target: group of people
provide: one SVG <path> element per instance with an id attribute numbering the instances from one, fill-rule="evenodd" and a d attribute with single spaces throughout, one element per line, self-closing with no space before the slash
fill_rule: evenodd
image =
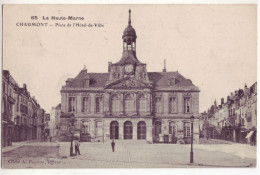
<path id="1" fill-rule="evenodd" d="M 73 141 L 74 143 L 75 151 L 76 155 L 81 155 L 80 152 L 80 148 L 79 150 L 80 144 L 79 138 L 77 138 Z M 112 151 L 113 153 L 115 150 L 115 143 L 113 139 L 111 143 Z"/>

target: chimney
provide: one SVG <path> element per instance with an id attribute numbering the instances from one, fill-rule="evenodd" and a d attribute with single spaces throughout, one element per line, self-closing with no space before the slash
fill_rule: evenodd
<path id="1" fill-rule="evenodd" d="M 232 91 L 230 97 L 232 100 L 234 96 L 233 92 Z"/>
<path id="2" fill-rule="evenodd" d="M 66 82 L 66 86 L 70 86 L 71 84 L 71 80 L 67 79 Z"/>
<path id="3" fill-rule="evenodd" d="M 225 104 L 224 103 L 224 98 L 221 98 L 221 105 Z"/>
<path id="4" fill-rule="evenodd" d="M 166 72 L 166 60 L 164 58 L 164 65 L 163 72 Z"/>
<path id="5" fill-rule="evenodd" d="M 112 64 L 112 62 L 108 62 L 108 72 L 112 71 L 111 70 Z"/>
<path id="6" fill-rule="evenodd" d="M 217 107 L 217 103 L 215 98 L 214 105 L 215 109 Z"/>
<path id="7" fill-rule="evenodd" d="M 186 79 L 191 83 L 193 82 L 189 79 Z"/>
<path id="8" fill-rule="evenodd" d="M 27 90 L 27 86 L 24 82 L 23 87 L 23 89 Z"/>
<path id="9" fill-rule="evenodd" d="M 227 101 L 229 101 L 230 100 L 230 96 L 227 96 Z"/>
<path id="10" fill-rule="evenodd" d="M 245 83 L 244 91 L 244 95 L 247 96 L 249 95 L 249 89 Z"/>

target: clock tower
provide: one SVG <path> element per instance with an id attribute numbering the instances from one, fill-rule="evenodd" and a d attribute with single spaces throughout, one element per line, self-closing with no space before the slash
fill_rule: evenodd
<path id="1" fill-rule="evenodd" d="M 145 83 L 149 83 L 149 81 L 146 69 L 146 64 L 142 63 L 137 59 L 136 52 L 136 41 L 137 37 L 135 29 L 132 27 L 131 20 L 131 11 L 129 8 L 129 11 L 128 24 L 123 33 L 122 40 L 123 38 L 123 51 L 121 59 L 116 63 L 112 64 L 113 63 L 109 63 L 109 72 L 110 76 L 109 77 L 109 81 L 106 83 L 108 84 L 123 78 L 129 78 L 140 81 Z"/>

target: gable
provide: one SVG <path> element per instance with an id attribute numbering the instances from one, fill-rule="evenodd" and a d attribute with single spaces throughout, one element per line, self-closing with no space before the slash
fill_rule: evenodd
<path id="1" fill-rule="evenodd" d="M 143 88 L 151 88 L 151 85 L 147 84 L 148 83 L 141 82 L 137 80 L 127 77 L 128 78 L 124 78 L 113 82 L 105 86 L 106 89 L 110 88 L 113 89 L 122 89 Z"/>

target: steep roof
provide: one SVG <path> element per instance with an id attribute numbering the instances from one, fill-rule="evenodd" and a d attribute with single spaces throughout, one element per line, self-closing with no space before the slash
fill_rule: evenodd
<path id="1" fill-rule="evenodd" d="M 165 90 L 193 90 L 197 91 L 200 89 L 194 85 L 191 81 L 192 80 L 187 79 L 177 72 L 150 72 L 148 73 L 149 79 L 152 83 L 153 82 L 154 87 L 157 88 L 162 88 Z M 171 78 L 175 78 L 175 85 L 170 86 L 169 81 Z"/>
<path id="2" fill-rule="evenodd" d="M 67 81 L 71 81 L 69 88 L 70 87 L 85 87 L 84 82 L 84 80 L 89 79 L 90 83 L 89 87 L 104 87 L 106 82 L 107 81 L 109 77 L 109 73 L 87 73 L 87 70 L 83 70 L 73 79 L 69 78 Z"/>
<path id="3" fill-rule="evenodd" d="M 199 91 L 199 88 L 194 85 L 189 79 L 187 79 L 177 72 L 148 72 L 149 80 L 152 82 L 155 89 L 172 90 L 190 90 Z M 69 86 L 67 87 L 74 87 L 81 88 L 85 87 L 84 80 L 88 80 L 89 78 L 90 83 L 89 87 L 101 87 L 99 88 L 105 87 L 105 83 L 108 81 L 109 77 L 109 73 L 87 73 L 87 70 L 82 70 L 76 77 L 72 79 L 70 77 L 67 81 L 71 82 Z M 175 78 L 175 85 L 170 86 L 169 81 L 171 78 Z"/>
<path id="4" fill-rule="evenodd" d="M 60 103 L 54 108 L 57 110 L 61 109 L 61 103 Z"/>

